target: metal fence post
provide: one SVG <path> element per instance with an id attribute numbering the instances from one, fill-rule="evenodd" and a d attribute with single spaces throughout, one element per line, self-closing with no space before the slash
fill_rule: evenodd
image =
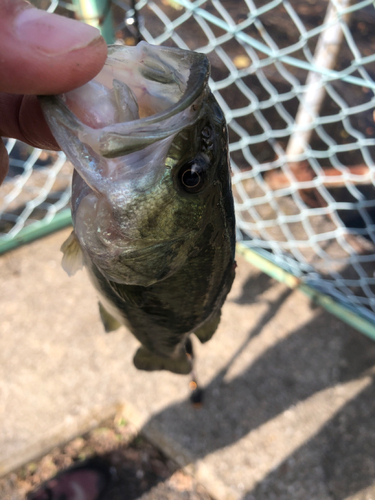
<path id="1" fill-rule="evenodd" d="M 307 76 L 305 88 L 304 92 L 302 96 L 295 120 L 295 130 L 289 140 L 286 151 L 286 156 L 298 156 L 304 153 L 305 145 L 309 143 L 313 130 L 310 126 L 319 112 L 325 96 L 326 91 L 324 83 L 324 79 L 323 74 L 310 71 Z M 339 21 L 339 11 L 350 7 L 350 0 L 337 0 L 333 3 L 332 0 L 328 4 L 325 18 L 323 24 L 328 26 L 320 35 L 317 44 L 314 56 L 313 63 L 315 67 L 322 68 L 330 70 L 334 68 L 343 37 L 343 33 Z M 344 16 L 345 23 L 349 21 L 349 13 Z"/>
<path id="2" fill-rule="evenodd" d="M 73 0 L 73 4 L 77 7 L 81 20 L 92 26 L 99 28 L 108 45 L 114 42 L 114 37 L 113 22 L 111 10 L 111 0 Z"/>

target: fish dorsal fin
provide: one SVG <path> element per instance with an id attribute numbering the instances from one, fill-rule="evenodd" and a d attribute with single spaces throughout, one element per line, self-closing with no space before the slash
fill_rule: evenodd
<path id="1" fill-rule="evenodd" d="M 83 268 L 84 262 L 83 257 L 83 253 L 79 244 L 78 239 L 74 231 L 73 230 L 67 239 L 62 245 L 60 250 L 62 251 L 63 255 L 62 262 L 62 266 L 69 276 L 73 275 L 79 270 Z"/>

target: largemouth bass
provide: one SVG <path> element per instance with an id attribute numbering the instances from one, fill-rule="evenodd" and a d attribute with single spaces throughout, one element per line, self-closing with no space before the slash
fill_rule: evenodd
<path id="1" fill-rule="evenodd" d="M 142 41 L 137 47 L 110 46 L 105 66 L 95 79 L 82 87 L 60 96 L 44 96 L 40 98 L 44 113 L 55 138 L 74 166 L 71 206 L 74 230 L 63 246 L 63 266 L 71 275 L 84 264 L 100 297 L 99 309 L 106 331 L 110 331 L 124 324 L 142 344 L 134 356 L 134 364 L 138 369 L 149 370 L 166 369 L 176 373 L 190 373 L 191 361 L 184 348 L 191 332 L 203 343 L 211 338 L 219 323 L 221 308 L 234 280 L 235 223 L 228 154 L 227 133 L 224 115 L 208 86 L 209 62 L 204 55 L 179 49 L 153 46 Z"/>

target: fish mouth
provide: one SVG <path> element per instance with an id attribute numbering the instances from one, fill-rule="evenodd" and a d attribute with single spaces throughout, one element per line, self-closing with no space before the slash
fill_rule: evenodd
<path id="1" fill-rule="evenodd" d="M 146 146 L 171 136 L 197 121 L 202 113 L 202 103 L 208 91 L 209 63 L 205 55 L 174 48 L 153 46 L 141 41 L 136 47 L 116 45 L 109 46 L 107 60 L 103 69 L 94 80 L 109 89 L 113 87 L 115 81 L 122 81 L 128 84 L 142 106 L 142 101 L 156 103 L 156 112 L 135 120 L 109 124 L 99 128 L 94 128 L 78 118 L 67 105 L 64 96 L 41 96 L 40 101 L 49 123 L 59 142 L 58 125 L 74 133 L 81 142 L 87 144 L 103 158 L 115 158 L 142 149 Z M 158 106 L 164 109 L 157 111 Z"/>

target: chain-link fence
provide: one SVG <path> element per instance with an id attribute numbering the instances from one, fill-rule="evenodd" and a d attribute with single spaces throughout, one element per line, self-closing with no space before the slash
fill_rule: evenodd
<path id="1" fill-rule="evenodd" d="M 211 87 L 224 111 L 228 122 L 239 240 L 321 292 L 375 324 L 375 170 L 373 160 L 375 141 L 374 111 L 375 107 L 375 9 L 372 0 L 353 2 L 346 0 L 195 0 L 139 0 L 136 5 L 119 0 L 105 1 L 85 1 L 96 5 L 96 23 L 113 27 L 113 37 L 128 44 L 136 43 L 139 33 L 147 42 L 195 50 L 207 54 L 211 63 Z M 7 147 L 11 157 L 9 176 L 0 191 L 0 249 L 4 250 L 37 234 L 62 225 L 69 220 L 68 205 L 71 167 L 63 155 L 34 149 L 9 139 Z M 83 0 L 67 1 L 34 0 L 36 6 L 77 18 L 82 17 Z"/>

